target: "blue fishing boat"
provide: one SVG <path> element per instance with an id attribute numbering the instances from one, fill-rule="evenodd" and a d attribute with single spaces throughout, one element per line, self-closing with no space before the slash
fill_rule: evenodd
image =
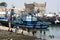
<path id="1" fill-rule="evenodd" d="M 24 17 L 22 17 L 22 21 L 23 20 L 21 24 L 20 19 L 18 22 L 16 20 L 16 24 L 13 24 L 14 27 L 18 26 L 23 28 L 27 27 L 25 28 L 35 28 L 33 27 L 38 28 L 47 29 L 49 26 L 50 22 L 44 21 L 39 21 L 37 18 L 37 17 L 29 15 L 28 15 Z M 20 23 L 18 23 L 19 21 Z"/>
<path id="2" fill-rule="evenodd" d="M 4 17 L 0 17 L 0 21 L 8 21 L 8 18 Z"/>
<path id="3" fill-rule="evenodd" d="M 49 23 L 45 21 L 41 22 L 43 21 L 37 21 L 37 18 L 33 16 L 33 18 L 31 15 L 27 15 L 26 18 L 27 19 L 23 21 L 23 24 L 28 28 L 35 28 L 33 27 L 38 28 L 40 28 L 45 29 L 49 27 Z"/>

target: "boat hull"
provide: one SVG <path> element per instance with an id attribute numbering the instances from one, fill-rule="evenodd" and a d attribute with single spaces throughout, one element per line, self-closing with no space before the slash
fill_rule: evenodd
<path id="1" fill-rule="evenodd" d="M 45 29 L 46 29 L 50 26 L 45 24 L 43 26 L 42 22 L 38 21 L 40 22 L 36 21 L 23 21 L 23 23 L 21 24 L 16 25 L 18 24 L 14 24 L 16 28 L 17 25 L 18 26 L 22 28 L 35 28 L 33 27 L 40 29 L 38 28 Z"/>

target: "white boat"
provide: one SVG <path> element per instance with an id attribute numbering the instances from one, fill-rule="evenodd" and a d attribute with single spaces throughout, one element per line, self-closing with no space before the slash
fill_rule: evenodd
<path id="1" fill-rule="evenodd" d="M 59 23 L 60 21 L 57 19 L 55 22 L 55 24 Z"/>

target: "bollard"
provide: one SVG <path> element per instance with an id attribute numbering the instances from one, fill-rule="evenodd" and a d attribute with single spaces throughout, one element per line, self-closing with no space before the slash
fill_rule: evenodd
<path id="1" fill-rule="evenodd" d="M 26 31 L 28 31 L 28 28 L 25 28 Z"/>
<path id="2" fill-rule="evenodd" d="M 18 33 L 16 32 L 20 29 L 19 28 L 18 26 L 15 30 L 15 33 Z"/>
<path id="3" fill-rule="evenodd" d="M 14 32 L 12 30 L 12 28 L 10 32 Z"/>

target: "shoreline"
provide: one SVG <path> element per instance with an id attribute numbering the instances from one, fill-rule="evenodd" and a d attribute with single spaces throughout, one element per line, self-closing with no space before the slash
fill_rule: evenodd
<path id="1" fill-rule="evenodd" d="M 15 40 L 29 40 L 27 39 L 31 40 L 34 40 L 35 38 L 31 36 L 24 35 L 18 34 L 11 32 L 0 30 L 0 40 L 12 40 L 10 39 Z"/>
<path id="2" fill-rule="evenodd" d="M 33 40 L 37 37 L 33 37 L 33 35 L 32 34 L 27 32 L 27 31 L 21 29 L 16 33 L 15 34 L 15 29 L 11 28 L 13 31 L 14 32 L 9 32 L 8 30 L 9 28 L 4 26 L 0 26 L 0 38 L 1 40 L 4 39 L 5 40 L 6 38 L 6 40 L 10 39 L 17 40 L 26 40 L 30 39 L 28 40 Z M 23 30 L 23 34 L 21 34 L 22 32 Z"/>

